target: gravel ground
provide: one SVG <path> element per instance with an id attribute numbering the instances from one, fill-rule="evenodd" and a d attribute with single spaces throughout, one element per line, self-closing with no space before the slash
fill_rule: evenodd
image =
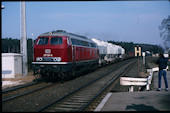
<path id="1" fill-rule="evenodd" d="M 35 79 L 36 79 L 34 76 L 32 71 L 30 72 L 28 72 L 27 76 L 23 76 L 15 78 L 2 78 L 2 91 L 4 89 L 8 89 L 12 87 L 24 84 L 31 82 Z"/>

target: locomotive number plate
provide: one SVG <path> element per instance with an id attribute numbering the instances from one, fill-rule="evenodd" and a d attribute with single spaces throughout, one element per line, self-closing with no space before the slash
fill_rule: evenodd
<path id="1" fill-rule="evenodd" d="M 53 54 L 43 54 L 44 57 L 53 57 Z"/>
<path id="2" fill-rule="evenodd" d="M 45 49 L 45 53 L 48 54 L 46 53 L 51 53 L 51 49 Z"/>

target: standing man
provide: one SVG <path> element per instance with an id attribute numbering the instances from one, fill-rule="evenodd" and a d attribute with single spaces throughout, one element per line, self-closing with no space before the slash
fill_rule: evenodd
<path id="1" fill-rule="evenodd" d="M 165 88 L 166 86 L 165 91 L 168 91 L 168 84 L 166 74 L 167 74 L 166 69 L 168 61 L 168 58 L 165 58 L 163 54 L 159 54 L 159 58 L 156 63 L 159 64 L 159 75 L 158 76 L 159 82 L 157 91 L 161 91 L 161 79 L 162 75 L 163 75 L 165 83 Z"/>

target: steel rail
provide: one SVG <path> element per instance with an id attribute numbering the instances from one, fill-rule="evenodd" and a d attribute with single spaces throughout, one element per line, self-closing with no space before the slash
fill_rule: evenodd
<path id="1" fill-rule="evenodd" d="M 98 95 L 96 95 L 84 106 L 79 110 L 79 112 L 82 111 L 88 107 L 100 94 L 107 88 L 109 87 L 107 86 L 110 86 L 116 79 L 130 68 L 130 66 L 135 62 L 133 62 L 129 64 L 129 67 L 122 70 L 121 71 L 121 72 L 114 77 L 112 78 L 114 79 L 109 80 L 111 81 L 107 83 L 106 86 L 101 89 L 97 94 Z"/>
<path id="2" fill-rule="evenodd" d="M 16 90 L 23 88 L 28 87 L 32 85 L 34 85 L 42 82 L 43 80 L 40 79 L 40 81 L 28 83 L 20 86 L 18 87 L 11 88 L 6 90 L 3 90 L 2 93 L 5 93 Z"/>
<path id="3" fill-rule="evenodd" d="M 31 93 L 44 89 L 52 86 L 58 83 L 53 83 L 53 84 L 43 87 L 33 90 L 19 94 L 8 98 L 2 100 L 2 102 L 4 102 L 17 98 Z"/>

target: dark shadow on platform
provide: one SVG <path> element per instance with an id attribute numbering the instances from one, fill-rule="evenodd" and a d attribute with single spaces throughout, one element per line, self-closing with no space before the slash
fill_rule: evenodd
<path id="1" fill-rule="evenodd" d="M 137 104 L 133 104 L 131 105 L 126 107 L 126 109 L 135 109 L 137 111 L 160 111 L 156 109 L 152 106 L 147 106 L 143 104 L 135 105 Z"/>

